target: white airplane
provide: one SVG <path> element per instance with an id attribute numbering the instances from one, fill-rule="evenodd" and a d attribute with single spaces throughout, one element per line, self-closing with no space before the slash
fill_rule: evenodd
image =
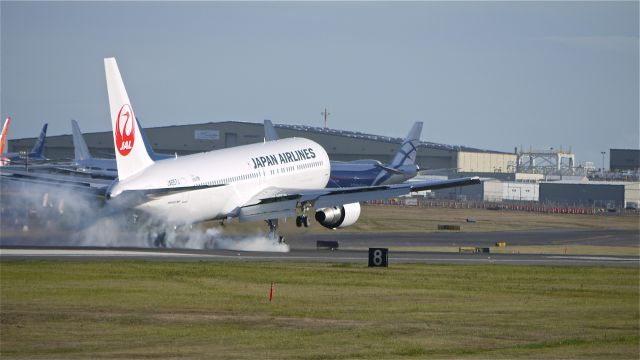
<path id="1" fill-rule="evenodd" d="M 154 161 L 142 136 L 115 59 L 104 59 L 118 176 L 106 191 L 107 204 L 142 211 L 172 224 L 188 224 L 207 220 L 239 218 L 240 222 L 265 220 L 269 224 L 271 236 L 277 238 L 278 218 L 295 216 L 305 219 L 312 208 L 323 209 L 316 212 L 316 220 L 324 226 L 333 229 L 354 224 L 360 215 L 360 201 L 364 201 L 398 196 L 417 191 L 475 184 L 480 182 L 478 177 L 377 186 L 331 189 L 326 188 L 330 174 L 330 162 L 326 152 L 319 144 L 305 138 L 291 138 Z"/>

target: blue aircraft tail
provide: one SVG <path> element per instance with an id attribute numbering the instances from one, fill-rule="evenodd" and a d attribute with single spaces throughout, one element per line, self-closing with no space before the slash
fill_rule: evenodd
<path id="1" fill-rule="evenodd" d="M 391 168 L 397 169 L 403 166 L 415 164 L 417 153 L 417 147 L 420 142 L 420 138 L 423 125 L 423 122 L 415 122 L 407 136 L 402 143 L 398 151 L 390 164 Z"/>
<path id="2" fill-rule="evenodd" d="M 40 159 L 44 159 L 44 149 L 46 141 L 46 134 L 48 125 L 49 124 L 45 123 L 37 140 L 28 156 L 31 158 Z"/>

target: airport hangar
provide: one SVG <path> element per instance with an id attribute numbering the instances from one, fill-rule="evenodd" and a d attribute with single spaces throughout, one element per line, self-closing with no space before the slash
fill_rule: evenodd
<path id="1" fill-rule="evenodd" d="M 183 155 L 260 142 L 264 141 L 264 128 L 262 123 L 227 121 L 149 128 L 144 129 L 153 149 L 159 153 Z M 485 174 L 493 178 L 514 177 L 517 154 L 425 142 L 418 149 L 417 162 L 421 170 L 439 169 L 453 177 Z M 316 141 L 324 147 L 332 160 L 347 161 L 362 159 L 374 159 L 384 162 L 390 162 L 403 139 L 355 132 L 308 126 L 275 124 L 279 137 L 304 137 Z M 74 154 L 71 135 L 47 136 L 45 154 L 49 159 L 72 159 Z M 94 157 L 114 157 L 112 132 L 84 133 L 88 147 Z M 29 151 L 34 144 L 35 138 L 9 140 L 9 151 Z"/>

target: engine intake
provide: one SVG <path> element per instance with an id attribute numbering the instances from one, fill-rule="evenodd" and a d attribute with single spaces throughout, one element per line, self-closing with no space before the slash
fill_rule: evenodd
<path id="1" fill-rule="evenodd" d="M 315 214 L 315 220 L 323 226 L 332 229 L 346 227 L 354 224 L 358 220 L 361 210 L 360 203 L 351 203 L 340 206 L 318 209 Z"/>

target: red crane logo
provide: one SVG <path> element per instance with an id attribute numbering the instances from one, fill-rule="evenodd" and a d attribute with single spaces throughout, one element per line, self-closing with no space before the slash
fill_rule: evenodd
<path id="1" fill-rule="evenodd" d="M 133 114 L 132 110 L 129 104 L 124 104 L 118 114 L 115 131 L 115 143 L 117 151 L 123 156 L 127 156 L 131 151 L 134 145 L 135 133 Z"/>

